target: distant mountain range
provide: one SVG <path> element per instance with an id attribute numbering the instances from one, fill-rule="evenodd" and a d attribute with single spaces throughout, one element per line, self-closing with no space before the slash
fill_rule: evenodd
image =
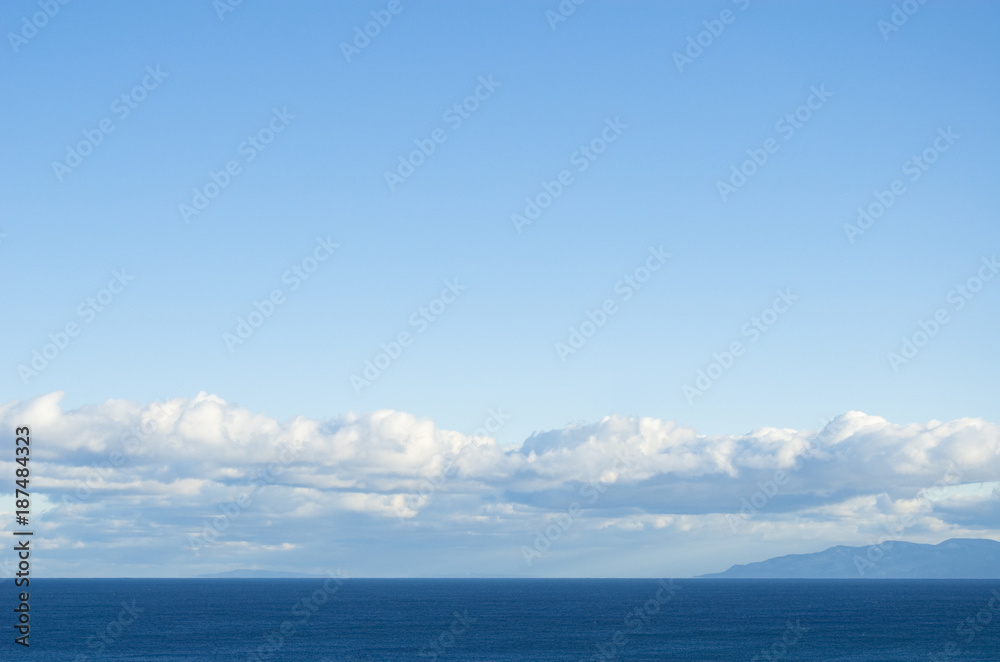
<path id="1" fill-rule="evenodd" d="M 818 553 L 785 555 L 759 562 L 734 566 L 724 572 L 704 575 L 700 578 L 766 578 L 873 579 L 1000 579 L 1000 542 L 987 539 L 950 539 L 936 545 L 891 541 L 876 545 L 858 547 L 836 546 Z"/>
<path id="2" fill-rule="evenodd" d="M 289 572 L 285 572 L 262 570 L 242 569 L 225 572 L 204 575 L 200 575 L 196 578 L 217 579 L 230 578 L 253 579 L 279 579 L 318 578 L 324 578 L 324 575 L 315 575 Z"/>

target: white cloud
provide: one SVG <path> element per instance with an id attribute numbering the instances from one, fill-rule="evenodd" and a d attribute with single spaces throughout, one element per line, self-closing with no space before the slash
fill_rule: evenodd
<path id="1" fill-rule="evenodd" d="M 913 536 L 958 532 L 995 536 L 1000 493 L 994 480 L 1000 473 L 1000 426 L 978 419 L 898 425 L 860 412 L 846 412 L 818 431 L 763 428 L 744 434 L 708 436 L 669 420 L 608 416 L 598 422 L 535 434 L 517 448 L 503 448 L 494 440 L 441 429 L 431 421 L 390 409 L 320 421 L 300 417 L 280 422 L 206 394 L 145 405 L 117 400 L 64 412 L 59 392 L 0 405 L 0 422 L 7 427 L 31 425 L 34 501 L 57 506 L 37 519 L 39 536 L 56 543 L 55 551 L 72 549 L 78 567 L 81 549 L 109 555 L 109 549 L 161 549 L 164 563 L 183 564 L 191 556 L 186 542 L 225 516 L 226 503 L 247 502 L 200 557 L 222 556 L 235 545 L 264 553 L 335 548 L 343 541 L 359 558 L 374 541 L 400 538 L 398 550 L 441 548 L 471 536 L 510 548 L 512 558 L 533 532 L 576 503 L 582 508 L 564 542 L 566 551 L 621 544 L 639 535 L 663 538 L 763 535 L 795 541 L 839 535 L 832 543 L 858 544 L 885 519 L 914 514 Z M 759 505 L 735 535 L 726 518 L 753 497 Z M 14 467 L 9 457 L 0 466 L 10 476 Z"/>

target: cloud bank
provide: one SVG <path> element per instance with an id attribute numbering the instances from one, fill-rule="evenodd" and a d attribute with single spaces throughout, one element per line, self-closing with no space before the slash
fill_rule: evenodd
<path id="1" fill-rule="evenodd" d="M 856 411 L 840 415 L 819 431 L 761 428 L 745 434 L 707 436 L 670 420 L 608 416 L 595 423 L 536 433 L 517 447 L 502 447 L 493 438 L 440 429 L 433 421 L 390 409 L 320 421 L 301 417 L 281 422 L 207 394 L 147 404 L 119 400 L 63 411 L 59 392 L 0 406 L 3 426 L 31 426 L 33 514 L 41 567 L 59 576 L 180 576 L 250 566 L 309 571 L 339 568 L 359 576 L 456 575 L 518 576 L 677 575 L 716 571 L 731 563 L 837 544 L 870 544 L 890 537 L 932 543 L 950 537 L 999 537 L 1000 425 L 977 419 L 902 425 Z M 5 494 L 0 506 L 5 523 L 13 519 L 13 494 Z M 13 476 L 12 452 L 1 470 Z"/>

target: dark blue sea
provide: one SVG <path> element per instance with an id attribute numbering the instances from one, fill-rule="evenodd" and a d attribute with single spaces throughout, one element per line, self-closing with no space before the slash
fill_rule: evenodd
<path id="1" fill-rule="evenodd" d="M 3 619 L 0 660 L 144 662 L 251 662 L 418 661 L 451 662 L 653 660 L 1000 661 L 1000 581 L 908 580 L 439 580 L 372 579 L 284 580 L 105 580 L 31 579 L 29 650 L 15 644 L 15 589 L 10 579 L 0 582 Z"/>

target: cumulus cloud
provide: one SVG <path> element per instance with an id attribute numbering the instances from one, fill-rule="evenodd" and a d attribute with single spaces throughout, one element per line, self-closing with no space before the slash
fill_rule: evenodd
<path id="1" fill-rule="evenodd" d="M 153 564 L 183 564 L 193 556 L 215 562 L 253 558 L 247 555 L 319 549 L 336 554 L 360 554 L 378 540 L 391 540 L 402 549 L 429 549 L 471 540 L 481 556 L 494 558 L 499 547 L 517 552 L 524 539 L 561 516 L 572 521 L 563 548 L 577 552 L 639 535 L 692 536 L 855 537 L 837 542 L 861 544 L 883 522 L 909 512 L 912 536 L 948 533 L 996 535 L 1000 498 L 1000 426 L 978 419 L 899 424 L 859 412 L 846 412 L 817 431 L 765 428 L 734 435 L 703 435 L 674 421 L 608 416 L 596 422 L 533 434 L 518 447 L 503 447 L 493 439 L 438 428 L 433 421 L 387 410 L 317 421 L 301 417 L 279 422 L 207 394 L 146 404 L 117 400 L 64 411 L 59 392 L 0 405 L 0 421 L 8 427 L 31 425 L 34 503 L 39 533 L 65 554 L 64 569 L 83 554 L 144 553 Z M 8 457 L 0 461 L 9 476 L 14 468 Z"/>

